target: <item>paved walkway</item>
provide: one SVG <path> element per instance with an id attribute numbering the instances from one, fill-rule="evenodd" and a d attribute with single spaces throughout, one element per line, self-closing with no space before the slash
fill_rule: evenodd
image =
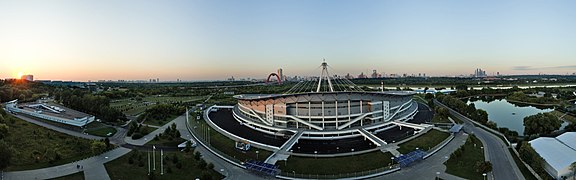
<path id="1" fill-rule="evenodd" d="M 227 177 L 224 179 L 229 179 L 233 180 L 238 179 L 248 179 L 252 180 L 263 179 L 263 178 L 250 173 L 244 169 L 227 162 L 212 153 L 204 147 L 199 144 L 194 150 L 201 153 L 203 159 L 210 163 L 214 164 L 214 169 Z M 181 133 L 181 137 L 185 139 L 189 139 L 193 138 L 191 134 L 186 127 L 186 120 L 184 115 L 184 119 L 179 119 L 175 121 L 177 128 Z"/>
<path id="2" fill-rule="evenodd" d="M 106 170 L 103 165 L 105 163 L 115 159 L 124 155 L 131 151 L 130 149 L 120 147 L 97 156 L 75 162 L 70 163 L 62 165 L 52 167 L 33 170 L 18 171 L 12 172 L 4 172 L 4 179 L 9 180 L 17 180 L 21 179 L 25 180 L 36 179 L 47 179 L 59 177 L 68 175 L 76 173 L 84 170 L 85 179 L 99 179 L 97 180 L 106 179 L 110 179 L 107 175 Z M 83 166 L 83 169 L 78 169 L 77 165 Z"/>
<path id="3" fill-rule="evenodd" d="M 436 104 L 444 107 L 449 109 L 450 113 L 456 117 L 464 121 L 464 131 L 474 133 L 483 143 L 485 148 L 484 148 L 486 159 L 492 163 L 493 167 L 493 171 L 488 175 L 488 179 L 504 179 L 508 180 L 517 179 L 523 180 L 524 179 L 523 175 L 516 164 L 509 150 L 507 145 L 499 138 L 495 135 L 481 128 L 477 127 L 471 122 L 472 120 L 465 116 L 440 103 L 435 101 Z"/>
<path id="4" fill-rule="evenodd" d="M 446 167 L 443 163 L 448 160 L 449 156 L 457 149 L 464 144 L 466 139 L 467 139 L 468 135 L 463 133 L 459 133 L 455 138 L 444 147 L 434 154 L 426 159 L 422 161 L 418 162 L 411 166 L 402 169 L 393 173 L 377 177 L 371 179 L 432 179 L 436 177 L 438 172 L 441 173 L 437 176 L 443 179 L 463 179 L 458 177 L 445 173 Z"/>

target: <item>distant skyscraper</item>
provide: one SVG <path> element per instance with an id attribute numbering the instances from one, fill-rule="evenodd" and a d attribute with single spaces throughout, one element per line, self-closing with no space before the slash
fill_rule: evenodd
<path id="1" fill-rule="evenodd" d="M 282 81 L 285 81 L 286 79 L 284 76 L 282 68 L 280 68 L 277 70 L 277 74 Z"/>
<path id="2" fill-rule="evenodd" d="M 347 79 L 353 79 L 354 77 L 348 73 L 345 77 Z"/>
<path id="3" fill-rule="evenodd" d="M 22 75 L 21 78 L 22 80 L 33 81 L 33 75 Z"/>
<path id="4" fill-rule="evenodd" d="M 371 78 L 377 78 L 381 77 L 377 72 L 377 70 L 373 70 L 373 73 L 371 74 Z"/>
<path id="5" fill-rule="evenodd" d="M 359 75 L 358 76 L 359 79 L 368 78 L 367 76 L 363 74 L 363 72 Z"/>
<path id="6" fill-rule="evenodd" d="M 487 72 L 479 68 L 478 68 L 475 70 L 474 77 L 487 77 L 486 73 Z"/>

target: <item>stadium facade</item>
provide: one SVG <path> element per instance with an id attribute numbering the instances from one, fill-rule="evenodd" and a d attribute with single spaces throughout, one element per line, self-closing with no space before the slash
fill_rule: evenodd
<path id="1" fill-rule="evenodd" d="M 233 117 L 242 124 L 255 130 L 272 135 L 302 133 L 301 139 L 338 139 L 361 136 L 360 129 L 370 131 L 374 134 L 395 126 L 399 123 L 412 119 L 418 113 L 418 105 L 411 97 L 416 93 L 408 91 L 394 91 L 366 92 L 355 85 L 349 80 L 330 76 L 327 69 L 328 65 L 324 62 L 322 66 L 322 75 L 315 81 L 302 81 L 297 84 L 289 91 L 283 94 L 245 94 L 233 96 L 239 100 L 233 110 Z"/>

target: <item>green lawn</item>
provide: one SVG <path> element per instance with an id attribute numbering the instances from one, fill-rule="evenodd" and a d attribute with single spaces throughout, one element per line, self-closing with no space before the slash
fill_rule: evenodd
<path id="1" fill-rule="evenodd" d="M 100 128 L 89 129 L 85 131 L 85 132 L 92 135 L 103 137 L 110 137 L 114 135 L 117 131 L 115 128 L 111 127 L 102 127 Z"/>
<path id="2" fill-rule="evenodd" d="M 476 171 L 475 166 L 476 162 L 481 162 L 485 161 L 483 149 L 480 147 L 483 147 L 481 141 L 474 136 L 470 135 L 466 142 L 462 147 L 462 152 L 460 156 L 452 155 L 450 157 L 445 163 L 447 167 L 446 172 L 450 174 L 458 176 L 464 178 L 474 180 L 482 180 L 483 178 L 482 174 Z"/>
<path id="3" fill-rule="evenodd" d="M 563 118 L 563 119 L 572 123 L 576 123 L 576 118 L 570 115 L 565 115 Z M 557 117 L 560 117 L 564 115 L 565 114 L 559 111 L 555 110 L 550 112 L 548 112 Z"/>
<path id="4" fill-rule="evenodd" d="M 197 126 L 197 128 L 192 128 L 195 133 L 201 136 L 199 137 L 204 139 L 204 137 L 200 135 L 204 133 L 206 127 L 210 128 L 210 146 L 236 160 L 236 162 L 243 162 L 249 160 L 258 160 L 263 161 L 273 153 L 270 151 L 253 147 L 248 151 L 239 150 L 235 148 L 235 141 L 223 135 L 212 129 L 202 120 L 199 121 L 191 119 L 190 122 L 191 127 Z M 258 151 L 258 154 L 255 152 Z"/>
<path id="5" fill-rule="evenodd" d="M 376 151 L 359 155 L 341 157 L 329 158 L 300 157 L 296 156 L 290 156 L 287 161 L 279 161 L 276 163 L 282 171 L 288 173 L 293 172 L 297 174 L 322 175 L 343 174 L 373 170 L 386 167 L 392 164 L 392 154 L 388 152 L 384 153 L 380 151 Z"/>
<path id="6" fill-rule="evenodd" d="M 142 134 L 142 138 L 143 137 L 152 132 L 156 130 L 158 128 L 147 126 L 148 125 L 143 125 L 139 128 L 141 129 L 137 132 Z M 137 133 L 136 131 L 135 133 Z"/>
<path id="7" fill-rule="evenodd" d="M 180 116 L 181 115 L 171 115 L 171 116 L 165 119 L 166 120 L 152 119 L 148 119 L 143 122 L 145 124 L 158 126 L 162 126 L 171 121 Z"/>
<path id="8" fill-rule="evenodd" d="M 206 96 L 192 96 L 172 97 L 170 96 L 156 95 L 154 96 L 148 96 L 143 98 L 139 101 L 135 99 L 131 98 L 115 100 L 111 102 L 110 106 L 121 111 L 125 114 L 131 116 L 135 116 L 142 113 L 147 109 L 154 105 L 146 103 L 168 103 L 185 102 L 200 101 L 206 98 Z"/>
<path id="9" fill-rule="evenodd" d="M 16 119 L 14 124 L 8 123 L 9 129 L 9 136 L 3 139 L 17 151 L 13 152 L 11 163 L 5 170 L 8 171 L 14 171 L 35 169 L 59 165 L 83 159 L 93 155 L 90 149 L 90 140 L 74 137 L 61 133 L 33 124 L 27 122 L 11 116 L 9 117 Z"/>
<path id="10" fill-rule="evenodd" d="M 76 173 L 65 176 L 60 177 L 52 179 L 53 180 L 85 180 L 83 171 L 80 172 Z"/>
<path id="11" fill-rule="evenodd" d="M 159 139 L 154 139 L 146 143 L 146 145 L 154 145 L 171 146 L 177 146 L 182 143 L 186 141 L 185 139 L 179 138 L 175 138 L 171 140 L 170 139 L 166 137 L 163 137 Z"/>
<path id="12" fill-rule="evenodd" d="M 464 124 L 464 123 L 461 119 L 457 118 L 451 114 L 449 114 L 449 116 L 453 121 L 454 119 L 455 123 L 460 124 Z"/>
<path id="13" fill-rule="evenodd" d="M 451 123 L 451 121 L 447 118 L 443 118 L 437 115 L 434 115 L 434 116 L 431 122 L 434 123 Z"/>
<path id="14" fill-rule="evenodd" d="M 160 153 L 156 150 L 156 171 L 151 170 L 155 175 L 154 179 L 165 179 L 169 180 L 178 179 L 194 179 L 198 178 L 203 179 L 221 179 L 224 177 L 212 169 L 202 169 L 198 167 L 199 161 L 193 158 L 192 152 L 188 153 L 180 152 L 164 152 L 164 174 L 161 176 L 160 161 Z M 123 179 L 148 179 L 148 153 L 133 151 L 117 159 L 105 164 L 109 177 L 114 180 Z M 176 163 L 173 162 L 174 155 L 178 159 Z M 131 165 L 129 159 L 133 159 L 133 163 Z M 182 164 L 179 169 L 177 163 Z M 154 156 L 150 155 L 151 159 Z"/>
<path id="15" fill-rule="evenodd" d="M 401 153 L 406 154 L 418 148 L 426 151 L 434 147 L 439 144 L 447 138 L 448 138 L 450 134 L 436 130 L 433 129 L 428 132 L 427 133 L 409 141 L 401 144 L 399 146 L 401 147 L 397 150 Z"/>

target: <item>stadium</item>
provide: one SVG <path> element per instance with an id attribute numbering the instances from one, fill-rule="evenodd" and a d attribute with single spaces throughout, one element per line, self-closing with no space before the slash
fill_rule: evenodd
<path id="1" fill-rule="evenodd" d="M 296 155 L 317 154 L 330 155 L 354 152 L 358 153 L 372 151 L 430 129 L 430 125 L 420 123 L 431 120 L 432 114 L 427 107 L 411 99 L 415 93 L 411 91 L 365 91 L 347 79 L 331 76 L 328 71 L 329 67 L 325 61 L 321 66 L 322 70 L 321 76 L 304 81 L 300 81 L 284 94 L 243 94 L 234 96 L 238 101 L 237 105 L 225 107 L 212 106 L 205 112 L 205 118 L 213 127 L 232 139 L 247 141 L 256 146 L 275 151 L 281 151 Z"/>
<path id="2" fill-rule="evenodd" d="M 337 139 L 358 136 L 361 129 L 369 131 L 378 131 L 396 123 L 400 123 L 413 118 L 417 112 L 417 103 L 412 101 L 412 92 L 348 92 L 319 92 L 273 95 L 237 95 L 238 102 L 233 111 L 235 119 L 246 126 L 264 133 L 272 134 L 295 133 L 303 131 L 302 139 Z"/>

